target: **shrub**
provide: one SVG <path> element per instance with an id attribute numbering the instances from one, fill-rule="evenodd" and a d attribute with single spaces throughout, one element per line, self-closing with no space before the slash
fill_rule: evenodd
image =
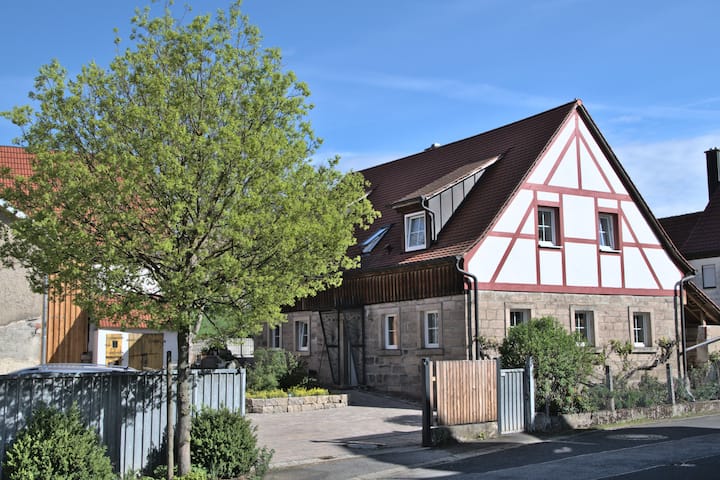
<path id="1" fill-rule="evenodd" d="M 254 363 L 247 371 L 247 388 L 254 391 L 280 389 L 286 390 L 296 386 L 310 386 L 314 381 L 307 376 L 307 370 L 306 363 L 289 351 L 275 349 L 256 349 L 254 353 Z"/>
<path id="2" fill-rule="evenodd" d="M 568 413 L 578 411 L 582 402 L 580 390 L 590 374 L 595 360 L 592 347 L 585 346 L 577 335 L 569 332 L 554 319 L 550 317 L 543 317 L 512 327 L 499 349 L 504 367 L 521 368 L 529 357 L 533 357 L 535 368 L 536 401 L 539 407 L 544 407 L 547 413 Z"/>
<path id="3" fill-rule="evenodd" d="M 51 479 L 60 478 L 69 480 L 102 479 L 110 480 L 115 478 L 110 460 L 106 454 L 105 447 L 101 445 L 96 433 L 82 424 L 77 406 L 73 406 L 67 414 L 45 407 L 41 407 L 34 411 L 29 424 L 21 430 L 7 450 L 3 465 L 3 478 L 7 480 L 26 479 Z"/>
<path id="4" fill-rule="evenodd" d="M 191 456 L 193 464 L 203 467 L 211 476 L 222 478 L 232 478 L 245 475 L 249 478 L 261 478 L 267 471 L 273 452 L 266 449 L 257 447 L 256 428 L 251 426 L 250 421 L 240 415 L 224 408 L 219 410 L 203 409 L 193 418 L 191 442 Z"/>

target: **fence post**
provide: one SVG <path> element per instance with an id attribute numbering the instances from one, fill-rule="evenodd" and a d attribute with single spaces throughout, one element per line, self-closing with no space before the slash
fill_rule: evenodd
<path id="1" fill-rule="evenodd" d="M 535 407 L 535 401 L 534 397 L 535 393 L 534 370 L 534 364 L 532 356 L 527 358 L 525 366 L 524 379 L 524 390 L 525 430 L 529 432 L 534 431 Z"/>
<path id="2" fill-rule="evenodd" d="M 431 428 L 432 420 L 431 397 L 431 362 L 429 358 L 422 358 L 422 379 L 423 393 L 422 416 L 422 447 L 429 447 L 433 445 Z"/>
<path id="3" fill-rule="evenodd" d="M 497 376 L 497 386 L 496 390 L 497 394 L 497 426 L 499 435 L 503 433 L 502 426 L 502 415 L 503 411 L 502 402 L 503 398 L 502 393 L 502 364 L 501 357 L 497 357 L 495 360 L 496 364 Z"/>
<path id="4" fill-rule="evenodd" d="M 167 395 L 167 434 L 166 438 L 167 452 L 167 480 L 173 480 L 174 476 L 174 424 L 175 420 L 173 391 L 172 384 L 173 384 L 171 363 L 172 353 L 171 351 L 167 351 L 166 356 L 166 379 L 167 383 L 166 387 Z"/>
<path id="5" fill-rule="evenodd" d="M 670 404 L 674 406 L 676 403 L 675 399 L 675 395 L 674 380 L 672 374 L 671 365 L 668 361 L 666 364 L 666 373 L 668 393 L 668 397 Z"/>
<path id="6" fill-rule="evenodd" d="M 609 394 L 607 408 L 614 413 L 615 409 L 614 388 L 613 379 L 610 366 L 606 364 L 605 368 L 606 384 Z"/>

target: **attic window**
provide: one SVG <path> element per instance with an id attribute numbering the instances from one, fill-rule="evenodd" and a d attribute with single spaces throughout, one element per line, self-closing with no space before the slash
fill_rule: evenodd
<path id="1" fill-rule="evenodd" d="M 405 216 L 405 241 L 406 251 L 410 251 L 422 249 L 426 247 L 426 223 L 424 211 L 419 213 L 409 214 Z"/>
<path id="2" fill-rule="evenodd" d="M 382 227 L 377 231 L 373 234 L 361 244 L 363 254 L 371 252 L 384 236 L 390 228 L 390 224 Z"/>

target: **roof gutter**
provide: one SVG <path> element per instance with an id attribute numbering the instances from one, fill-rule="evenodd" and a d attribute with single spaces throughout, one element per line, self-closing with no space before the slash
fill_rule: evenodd
<path id="1" fill-rule="evenodd" d="M 474 322 L 474 326 L 475 334 L 472 338 L 473 347 L 471 353 L 474 353 L 474 359 L 478 361 L 481 357 L 479 337 L 479 304 L 477 287 L 478 283 L 477 277 L 471 273 L 462 269 L 461 267 L 461 263 L 465 259 L 461 256 L 456 256 L 456 267 L 459 273 L 461 273 L 465 278 L 470 280 L 473 297 L 474 315 L 473 314 Z"/>

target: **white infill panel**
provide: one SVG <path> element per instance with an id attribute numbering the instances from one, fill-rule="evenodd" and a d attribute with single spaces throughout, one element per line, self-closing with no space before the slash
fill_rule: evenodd
<path id="1" fill-rule="evenodd" d="M 518 239 L 511 249 L 507 258 L 497 278 L 497 282 L 502 283 L 537 284 L 537 277 L 535 257 L 535 239 Z"/>
<path id="2" fill-rule="evenodd" d="M 590 148 L 590 152 L 600 166 L 612 188 L 615 193 L 624 194 L 628 194 L 622 183 L 607 159 L 587 129 L 582 120 L 579 124 L 579 129 L 580 133 Z"/>
<path id="3" fill-rule="evenodd" d="M 589 152 L 584 144 L 580 141 L 580 153 L 581 175 L 582 188 L 585 190 L 599 191 L 604 192 L 611 192 L 610 188 L 601 173 Z"/>
<path id="4" fill-rule="evenodd" d="M 468 263 L 468 271 L 475 275 L 480 282 L 490 282 L 499 264 L 505 253 L 510 242 L 510 238 L 489 236 L 482 243 L 477 251 L 473 256 Z"/>
<path id="5" fill-rule="evenodd" d="M 539 253 L 540 273 L 540 283 L 544 285 L 562 285 L 563 281 L 562 272 L 562 251 L 559 249 L 542 248 Z"/>
<path id="6" fill-rule="evenodd" d="M 563 156 L 558 166 L 549 183 L 551 185 L 556 187 L 573 188 L 578 188 L 578 167 L 576 145 L 576 140 L 573 140 L 570 146 Z"/>
<path id="7" fill-rule="evenodd" d="M 572 238 L 593 240 L 597 238 L 594 199 L 590 197 L 585 197 L 573 195 L 563 195 L 563 219 L 564 237 Z"/>
<path id="8" fill-rule="evenodd" d="M 619 254 L 605 254 L 600 257 L 601 268 L 602 287 L 611 288 L 622 288 L 622 279 L 621 260 Z"/>
<path id="9" fill-rule="evenodd" d="M 639 248 L 633 247 L 626 247 L 623 254 L 625 277 L 625 284 L 626 288 L 646 289 L 657 289 L 658 287 L 646 262 L 641 253 Z"/>
<path id="10" fill-rule="evenodd" d="M 566 281 L 568 286 L 573 286 L 594 287 L 598 286 L 598 262 L 597 257 L 598 253 L 596 245 L 592 244 L 567 243 L 565 246 L 566 258 Z"/>
<path id="11" fill-rule="evenodd" d="M 633 232 L 639 243 L 645 244 L 660 245 L 655 235 L 650 228 L 647 222 L 634 203 L 629 201 L 623 201 L 621 204 L 621 208 L 630 228 Z M 625 237 L 629 239 L 633 237 Z"/>
<path id="12" fill-rule="evenodd" d="M 644 252 L 648 259 L 663 289 L 669 290 L 673 289 L 676 282 L 682 277 L 681 273 L 671 260 L 665 251 L 659 248 L 645 248 Z"/>
<path id="13" fill-rule="evenodd" d="M 506 209 L 493 229 L 494 232 L 515 233 L 530 205 L 533 199 L 533 192 L 529 190 L 521 190 L 518 193 Z"/>
<path id="14" fill-rule="evenodd" d="M 575 122 L 574 118 L 570 118 L 556 139 L 547 151 L 547 153 L 537 165 L 528 180 L 529 183 L 538 184 L 546 184 L 550 172 L 554 166 L 556 161 L 559 157 L 574 131 Z"/>

